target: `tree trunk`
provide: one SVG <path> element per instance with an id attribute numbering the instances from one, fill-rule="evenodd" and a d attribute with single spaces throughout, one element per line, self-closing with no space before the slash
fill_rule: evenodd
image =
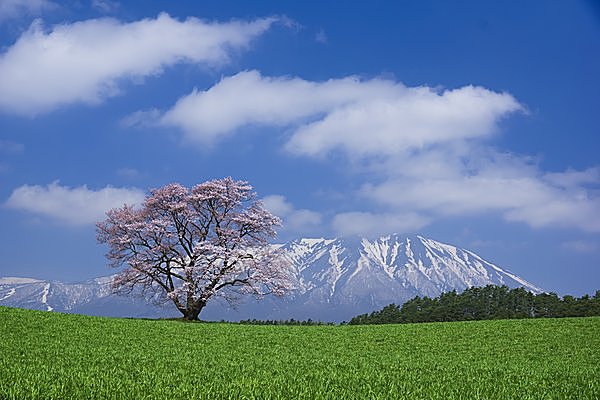
<path id="1" fill-rule="evenodd" d="M 206 304 L 201 302 L 197 302 L 189 306 L 186 309 L 182 310 L 180 309 L 183 315 L 183 319 L 185 320 L 192 321 L 198 320 L 198 316 Z"/>
<path id="2" fill-rule="evenodd" d="M 185 312 L 183 312 L 183 319 L 185 320 L 192 321 L 197 320 L 200 312 L 201 311 L 196 309 L 192 309 L 190 310 L 185 310 Z"/>

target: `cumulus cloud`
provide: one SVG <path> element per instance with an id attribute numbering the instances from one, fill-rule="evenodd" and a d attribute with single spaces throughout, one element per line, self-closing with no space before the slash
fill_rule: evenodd
<path id="1" fill-rule="evenodd" d="M 105 212 L 112 208 L 121 207 L 125 204 L 133 205 L 142 203 L 145 196 L 143 191 L 135 188 L 117 188 L 109 186 L 98 190 L 89 190 L 86 185 L 73 188 L 62 186 L 56 181 L 46 186 L 30 185 L 24 185 L 15 189 L 5 204 L 8 207 L 29 212 L 40 215 L 50 217 L 61 222 L 71 225 L 83 225 L 92 224 L 105 218 Z"/>
<path id="2" fill-rule="evenodd" d="M 145 19 L 129 23 L 107 18 L 87 20 L 70 24 L 57 25 L 48 31 L 37 20 L 16 42 L 0 55 L 0 109 L 20 114 L 33 115 L 49 111 L 61 105 L 76 103 L 98 103 L 119 93 L 121 80 L 136 80 L 161 73 L 164 68 L 179 63 L 196 63 L 216 65 L 226 62 L 229 58 L 231 51 L 247 47 L 251 40 L 263 33 L 275 22 L 276 18 L 267 18 L 250 21 L 234 21 L 225 23 L 207 22 L 191 17 L 181 22 L 164 13 L 153 19 Z"/>
<path id="3" fill-rule="evenodd" d="M 577 228 L 593 232 L 600 231 L 600 197 L 596 188 L 600 181 L 594 177 L 594 169 L 550 174 L 542 172 L 534 162 L 522 157 L 497 153 L 490 150 L 480 151 L 470 148 L 471 153 L 466 158 L 439 151 L 410 156 L 396 162 L 382 182 L 365 184 L 360 191 L 360 195 L 392 209 L 408 209 L 439 216 L 473 215 L 492 212 L 501 214 L 506 220 L 522 222 L 536 228 L 551 226 Z"/>
<path id="4" fill-rule="evenodd" d="M 56 7 L 56 4 L 47 0 L 2 0 L 0 3 L 0 21 L 24 15 L 36 15 L 46 10 Z"/>
<path id="5" fill-rule="evenodd" d="M 361 212 L 356 211 L 350 212 L 340 213 L 334 216 L 332 223 L 333 228 L 339 235 L 363 235 L 367 236 L 394 233 L 401 233 L 414 232 L 430 223 L 430 219 L 420 214 L 409 212 L 403 213 L 399 212 L 395 213 L 383 213 Z"/>
<path id="6" fill-rule="evenodd" d="M 152 116 L 161 124 L 180 128 L 189 139 L 205 144 L 213 144 L 225 137 L 237 134 L 246 126 L 278 127 L 286 141 L 283 147 L 293 154 L 321 158 L 337 153 L 345 155 L 343 159 L 373 173 L 360 175 L 366 180 L 356 195 L 365 200 L 363 209 L 337 215 L 332 222 L 334 229 L 342 233 L 376 231 L 411 231 L 437 218 L 494 213 L 507 220 L 525 223 L 534 228 L 554 226 L 580 229 L 593 232 L 600 231 L 600 168 L 594 167 L 582 171 L 570 170 L 549 173 L 542 170 L 534 160 L 525 156 L 501 153 L 486 144 L 498 131 L 502 119 L 517 112 L 527 111 L 510 93 L 500 93 L 483 87 L 469 86 L 445 90 L 425 86 L 407 87 L 399 82 L 379 78 L 365 80 L 355 77 L 316 82 L 293 77 L 266 77 L 255 71 L 248 71 L 226 78 L 204 91 L 194 90 L 162 115 L 155 110 L 136 117 L 142 119 Z"/>
<path id="7" fill-rule="evenodd" d="M 429 88 L 407 88 L 392 99 L 378 99 L 351 104 L 334 110 L 322 119 L 300 127 L 295 133 L 287 145 L 288 149 L 297 153 L 311 155 L 322 155 L 330 150 L 341 149 L 352 155 L 392 155 L 441 143 L 490 135 L 494 130 L 496 122 L 504 115 L 519 109 L 518 103 L 509 95 L 492 92 L 486 89 L 469 86 L 439 93 Z"/>
<path id="8" fill-rule="evenodd" d="M 258 71 L 246 71 L 224 79 L 206 91 L 195 90 L 181 99 L 161 117 L 161 123 L 182 129 L 188 137 L 203 143 L 212 143 L 248 125 L 259 125 L 291 128 L 293 133 L 285 148 L 297 154 L 317 156 L 339 149 L 353 156 L 392 154 L 441 142 L 492 135 L 499 118 L 523 108 L 510 94 L 493 92 L 484 88 L 469 86 L 452 90 L 441 91 L 428 87 L 409 88 L 398 82 L 381 79 L 362 80 L 354 77 L 315 82 L 293 77 L 263 77 Z"/>
<path id="9" fill-rule="evenodd" d="M 322 218 L 321 214 L 307 209 L 296 209 L 284 196 L 278 195 L 270 195 L 265 197 L 261 200 L 266 209 L 279 217 L 283 220 L 283 229 L 295 233 L 293 234 L 308 233 L 319 229 L 314 228 L 321 228 Z"/>
<path id="10" fill-rule="evenodd" d="M 572 188 L 587 184 L 596 184 L 600 183 L 600 167 L 595 167 L 580 171 L 569 169 L 563 172 L 555 173 L 548 173 L 543 176 L 545 180 L 557 186 L 565 188 Z"/>

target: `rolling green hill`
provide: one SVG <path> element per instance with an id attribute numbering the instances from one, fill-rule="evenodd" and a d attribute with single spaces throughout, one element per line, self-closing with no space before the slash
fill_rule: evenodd
<path id="1" fill-rule="evenodd" d="M 310 399 L 320 398 L 341 399 L 359 398 L 396 399 L 474 399 L 516 398 L 523 399 L 598 399 L 600 395 L 600 317 L 582 318 L 476 321 L 468 322 L 354 326 L 259 326 L 213 323 L 187 323 L 168 321 L 115 319 L 60 314 L 0 307 L 0 398 L 5 399 Z"/>

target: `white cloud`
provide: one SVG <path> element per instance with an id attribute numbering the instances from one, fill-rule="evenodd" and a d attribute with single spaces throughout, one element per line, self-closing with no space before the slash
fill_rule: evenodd
<path id="1" fill-rule="evenodd" d="M 160 74 L 164 68 L 179 63 L 198 63 L 216 65 L 226 62 L 232 50 L 246 48 L 250 41 L 267 30 L 276 18 L 258 19 L 250 22 L 238 21 L 223 23 L 210 23 L 191 17 L 182 22 L 164 13 L 155 18 L 126 23 L 114 19 L 104 18 L 54 26 L 49 32 L 45 30 L 40 21 L 36 21 L 19 39 L 0 56 L 0 109 L 26 115 L 33 115 L 49 111 L 61 105 L 76 103 L 98 103 L 119 93 L 119 83 L 125 79 L 134 80 Z"/>
<path id="2" fill-rule="evenodd" d="M 157 121 L 161 118 L 161 112 L 156 109 L 149 109 L 151 110 L 139 111 L 130 114 L 126 116 L 120 120 L 120 125 L 125 128 L 138 127 L 149 127 L 157 125 Z"/>
<path id="3" fill-rule="evenodd" d="M 500 121 L 506 116 L 526 110 L 512 95 L 472 86 L 440 91 L 430 87 L 407 87 L 398 82 L 381 79 L 362 80 L 355 77 L 316 82 L 290 77 L 265 77 L 256 71 L 246 71 L 224 79 L 205 91 L 196 90 L 181 99 L 163 115 L 150 114 L 162 124 L 181 128 L 188 138 L 206 144 L 213 144 L 225 137 L 236 134 L 244 127 L 255 125 L 280 128 L 287 140 L 284 147 L 294 154 L 323 158 L 339 151 L 347 157 L 341 159 L 363 168 L 359 176 L 366 180 L 358 194 L 369 201 L 361 206 L 362 210 L 340 214 L 333 219 L 333 228 L 341 232 L 412 230 L 440 217 L 494 213 L 509 221 L 519 221 L 535 228 L 555 226 L 600 232 L 600 169 L 596 167 L 581 171 L 570 170 L 551 173 L 541 170 L 534 160 L 527 157 L 500 153 L 485 142 L 497 132 Z"/>
<path id="4" fill-rule="evenodd" d="M 382 213 L 360 212 L 348 212 L 337 214 L 334 218 L 332 224 L 334 230 L 341 235 L 364 235 L 368 236 L 395 233 L 405 233 L 414 232 L 427 225 L 430 221 L 427 217 L 414 213 L 409 212 L 405 213 Z"/>
<path id="5" fill-rule="evenodd" d="M 270 195 L 260 199 L 266 209 L 270 212 L 281 218 L 293 212 L 294 208 L 292 204 L 286 200 L 285 196 L 279 195 Z"/>
<path id="6" fill-rule="evenodd" d="M 265 197 L 261 200 L 265 208 L 282 219 L 283 221 L 283 230 L 295 233 L 293 234 L 310 233 L 318 230 L 321 228 L 322 218 L 321 214 L 307 209 L 296 209 L 284 196 L 278 195 L 270 195 Z"/>
<path id="7" fill-rule="evenodd" d="M 519 105 L 510 95 L 494 93 L 486 89 L 469 86 L 439 93 L 429 88 L 409 88 L 402 91 L 393 99 L 378 99 L 355 103 L 335 109 L 324 118 L 300 127 L 287 145 L 288 149 L 296 153 L 311 155 L 322 155 L 330 150 L 340 149 L 353 156 L 372 155 L 392 155 L 441 143 L 490 135 L 494 131 L 496 122 L 504 115 L 519 109 Z"/>
<path id="8" fill-rule="evenodd" d="M 293 133 L 285 148 L 295 153 L 316 156 L 340 149 L 353 156 L 392 154 L 436 143 L 491 135 L 494 131 L 497 121 L 505 115 L 523 108 L 510 94 L 493 92 L 484 88 L 468 86 L 454 90 L 440 91 L 427 87 L 408 88 L 397 82 L 381 79 L 361 80 L 355 77 L 316 82 L 289 77 L 262 77 L 258 71 L 246 71 L 224 79 L 206 91 L 195 90 L 178 101 L 161 119 L 162 124 L 181 128 L 189 138 L 204 143 L 213 143 L 245 126 L 258 125 L 292 128 Z"/>
<path id="9" fill-rule="evenodd" d="M 119 9 L 121 4 L 115 1 L 107 0 L 92 0 L 92 7 L 99 11 L 103 13 L 111 13 Z"/>
<path id="10" fill-rule="evenodd" d="M 569 169 L 566 171 L 558 173 L 549 173 L 545 174 L 544 179 L 551 183 L 561 187 L 568 188 L 576 187 L 581 185 L 590 184 L 600 184 L 600 167 L 595 167 L 580 171 Z"/>
<path id="11" fill-rule="evenodd" d="M 9 207 L 49 217 L 70 225 L 84 225 L 91 224 L 105 219 L 105 212 L 112 208 L 121 207 L 125 204 L 133 205 L 142 203 L 145 196 L 143 191 L 135 188 L 115 188 L 110 186 L 97 190 L 89 190 L 86 185 L 73 188 L 62 186 L 56 181 L 46 186 L 31 185 L 24 185 L 14 190 L 5 205 Z"/>
<path id="12" fill-rule="evenodd" d="M 29 15 L 36 15 L 46 10 L 51 9 L 56 7 L 56 4 L 47 0 L 0 0 L 0 22 L 3 20 L 17 17 L 24 14 Z"/>
<path id="13" fill-rule="evenodd" d="M 559 174 L 545 174 L 532 162 L 520 157 L 498 154 L 488 150 L 481 153 L 472 148 L 466 160 L 451 153 L 433 152 L 404 158 L 401 162 L 396 161 L 382 182 L 365 184 L 359 193 L 364 197 L 396 210 L 413 210 L 439 216 L 449 216 L 472 215 L 492 212 L 499 213 L 507 220 L 522 222 L 536 228 L 551 226 L 575 228 L 595 232 L 600 231 L 600 197 L 594 188 L 583 185 L 584 182 L 595 184 L 590 173 L 573 171 Z"/>

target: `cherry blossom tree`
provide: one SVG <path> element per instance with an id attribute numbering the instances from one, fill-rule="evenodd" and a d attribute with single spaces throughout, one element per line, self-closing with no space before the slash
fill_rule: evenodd
<path id="1" fill-rule="evenodd" d="M 118 292 L 135 292 L 167 302 L 172 301 L 186 320 L 196 320 L 208 301 L 214 298 L 222 298 L 232 304 L 242 295 L 262 296 L 268 294 L 282 295 L 291 288 L 289 263 L 280 251 L 268 243 L 276 235 L 275 228 L 280 225 L 280 219 L 265 210 L 247 182 L 225 178 L 199 184 L 190 189 L 179 184 L 170 184 L 151 191 L 142 206 L 137 208 L 128 205 L 108 211 L 106 220 L 97 224 L 97 239 L 110 248 L 107 254 L 111 267 L 124 268 L 114 279 L 113 286 Z"/>

